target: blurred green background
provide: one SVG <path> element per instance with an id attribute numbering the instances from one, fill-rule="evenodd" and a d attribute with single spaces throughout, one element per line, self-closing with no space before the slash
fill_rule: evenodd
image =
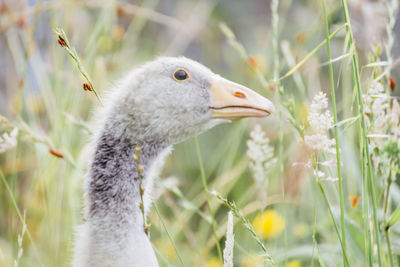
<path id="1" fill-rule="evenodd" d="M 263 227 L 274 234 L 259 234 L 277 266 L 310 266 L 313 254 L 315 267 L 321 264 L 313 250 L 313 229 L 321 260 L 328 266 L 342 266 L 341 248 L 324 199 L 317 187 L 312 170 L 304 166 L 311 157 L 312 152 L 304 146 L 301 135 L 289 121 L 293 120 L 308 129 L 307 113 L 313 96 L 321 90 L 329 95 L 329 81 L 325 45 L 313 55 L 294 74 L 280 81 L 284 93 L 279 97 L 274 81 L 274 62 L 279 59 L 278 78 L 286 73 L 325 39 L 321 0 L 279 0 L 278 19 L 278 54 L 273 52 L 273 35 L 271 23 L 271 0 L 197 0 L 90 1 L 66 0 L 43 1 L 31 0 L 0 0 L 0 114 L 9 120 L 0 125 L 0 134 L 15 126 L 19 128 L 18 146 L 0 155 L 0 168 L 5 178 L 0 184 L 0 266 L 13 266 L 22 245 L 23 253 L 18 262 L 18 266 L 69 266 L 75 229 L 82 222 L 83 192 L 82 185 L 88 162 L 93 115 L 101 106 L 93 94 L 82 89 L 83 79 L 74 62 L 57 42 L 56 27 L 64 29 L 72 46 L 76 49 L 100 96 L 104 99 L 108 90 L 133 67 L 162 55 L 176 56 L 183 55 L 199 61 L 224 77 L 247 86 L 270 98 L 280 107 L 286 107 L 281 116 L 275 115 L 265 119 L 250 119 L 219 126 L 199 136 L 201 152 L 209 188 L 234 201 L 257 230 Z M 169 231 L 186 266 L 220 266 L 205 201 L 210 199 L 220 241 L 223 247 L 228 211 L 217 198 L 206 193 L 202 186 L 198 161 L 193 138 L 175 147 L 165 165 L 160 179 L 156 182 L 154 198 Z M 345 189 L 344 194 L 348 236 L 348 254 L 353 266 L 364 266 L 364 247 L 361 204 L 356 202 L 362 191 L 357 128 L 355 124 L 343 128 L 340 135 Z M 354 1 L 349 1 L 353 30 L 355 35 L 364 91 L 370 84 L 369 56 L 381 45 L 383 52 L 387 39 L 388 15 L 391 11 L 388 1 Z M 266 175 L 263 187 L 256 186 L 246 153 L 249 133 L 259 123 L 275 150 L 275 156 L 282 150 L 282 171 L 276 163 Z M 334 65 L 339 121 L 354 116 L 350 58 L 345 56 L 337 60 Z M 259 247 L 239 221 L 235 221 L 235 266 L 264 266 Z M 179 266 L 180 262 L 154 210 L 150 215 L 152 241 L 162 266 Z M 340 0 L 327 2 L 331 33 L 344 24 L 344 18 Z M 331 41 L 332 58 L 345 55 L 345 31 L 341 31 Z M 325 181 L 324 185 L 335 214 L 339 214 L 337 182 Z M 398 264 L 400 246 L 400 227 L 391 230 L 393 249 Z M 392 186 L 394 208 L 400 203 L 398 179 Z M 222 22 L 235 34 L 238 43 L 232 42 L 221 29 Z M 29 232 L 18 242 L 23 225 L 15 206 L 25 220 Z M 384 182 L 377 181 L 379 204 L 382 208 Z M 270 224 L 260 226 L 252 220 L 262 213 Z M 395 65 L 400 52 L 398 42 L 394 42 L 392 57 Z M 240 42 L 247 52 L 244 56 L 235 47 Z M 392 73 L 393 80 L 398 80 L 399 70 L 393 66 Z M 57 158 L 49 149 L 59 151 L 64 158 Z M 396 23 L 392 34 L 396 39 L 399 30 Z M 335 167 L 326 172 L 335 177 Z M 392 94 L 400 95 L 396 87 Z M 381 61 L 387 58 L 382 51 Z M 269 83 L 263 84 L 260 75 Z"/>

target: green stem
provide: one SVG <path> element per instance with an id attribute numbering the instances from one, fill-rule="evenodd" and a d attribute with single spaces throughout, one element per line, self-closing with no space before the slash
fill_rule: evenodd
<path id="1" fill-rule="evenodd" d="M 274 65 L 273 78 L 276 84 L 277 96 L 278 101 L 279 133 L 279 138 L 278 159 L 279 176 L 281 177 L 281 190 L 282 202 L 285 203 L 285 180 L 283 179 L 284 175 L 283 149 L 283 141 L 284 133 L 282 125 L 283 118 L 282 111 L 281 96 L 284 92 L 279 80 L 280 65 L 279 44 L 279 15 L 278 11 L 279 7 L 279 0 L 273 0 L 271 3 L 272 29 L 273 39 L 272 37 L 273 55 Z M 284 237 L 284 252 L 285 263 L 287 266 L 288 262 L 287 251 L 288 251 L 287 230 L 286 226 L 283 233 Z M 284 210 L 286 216 L 286 210 Z"/>
<path id="2" fill-rule="evenodd" d="M 385 197 L 384 204 L 384 215 L 385 225 L 387 222 L 387 216 L 389 208 L 389 202 L 390 188 L 392 181 L 391 176 L 393 171 L 389 170 L 388 181 Z M 389 256 L 390 266 L 393 267 L 394 267 L 392 250 L 391 247 L 389 232 L 389 229 L 391 228 L 385 228 L 385 233 L 387 245 Z"/>
<path id="3" fill-rule="evenodd" d="M 390 266 L 393 267 L 395 266 L 394 263 L 392 249 L 391 247 L 390 236 L 389 232 L 390 228 L 389 229 L 385 229 L 385 233 L 387 244 L 389 256 Z"/>
<path id="4" fill-rule="evenodd" d="M 339 230 L 338 226 L 335 219 L 333 212 L 331 208 L 331 206 L 327 197 L 325 190 L 322 185 L 320 181 L 321 180 L 317 180 L 317 183 L 320 189 L 321 193 L 322 193 L 326 203 L 327 203 L 328 208 L 333 221 L 336 232 L 340 243 L 343 249 L 343 244 Z M 346 254 L 344 252 L 344 256 L 345 264 L 348 265 L 349 265 L 348 259 Z"/>
<path id="5" fill-rule="evenodd" d="M 294 73 L 304 64 L 326 43 L 326 40 L 324 40 L 301 60 L 283 76 L 278 79 L 281 80 L 282 80 L 286 78 Z M 329 37 L 330 40 L 332 38 L 344 28 L 348 25 L 345 22 L 345 24 L 336 29 Z"/>
<path id="6" fill-rule="evenodd" d="M 384 203 L 384 217 L 386 221 L 388 211 L 389 201 L 390 187 L 392 182 L 391 177 L 391 170 L 389 170 L 388 182 L 386 190 L 385 198 Z"/>
<path id="7" fill-rule="evenodd" d="M 362 206 L 364 230 L 364 260 L 366 264 L 367 262 L 369 267 L 373 267 L 373 258 L 372 243 L 370 229 L 370 217 L 368 188 L 368 184 L 365 173 L 365 165 L 361 163 L 362 191 Z M 364 163 L 364 150 L 363 141 L 361 133 L 362 131 L 361 120 L 359 120 L 358 127 L 358 138 L 360 141 L 360 152 L 359 150 L 360 158 L 360 162 Z M 358 100 L 356 97 L 355 101 L 355 105 L 358 106 Z"/>
<path id="8" fill-rule="evenodd" d="M 201 155 L 199 142 L 197 136 L 195 136 L 194 139 L 199 166 L 201 174 L 201 178 L 204 190 L 205 190 L 207 195 L 209 195 L 209 190 L 208 190 L 206 178 Z M 210 202 L 208 196 L 206 199 L 207 205 L 210 215 L 213 232 L 216 243 L 218 255 L 221 262 L 223 262 L 223 259 L 221 249 L 219 242 L 219 239 L 217 233 L 215 219 L 212 211 Z"/>
<path id="9" fill-rule="evenodd" d="M 329 28 L 327 12 L 326 5 L 326 0 L 322 1 L 323 6 L 323 10 L 325 29 L 326 39 L 326 43 L 328 59 L 330 85 L 332 102 L 333 118 L 334 126 L 334 130 L 336 149 L 337 170 L 339 190 L 340 212 L 342 242 L 343 258 L 343 263 L 345 267 L 346 265 L 345 257 L 346 251 L 346 236 L 345 213 L 344 201 L 343 186 L 343 181 L 341 173 L 341 165 L 340 150 L 338 134 L 338 130 L 337 121 L 338 123 L 336 105 L 335 90 L 335 86 L 333 72 L 333 68 L 331 60 L 332 59 L 331 54 L 329 32 Z"/>
<path id="10" fill-rule="evenodd" d="M 400 204 L 393 213 L 385 225 L 386 230 L 387 229 L 393 226 L 395 223 L 400 222 Z"/>
<path id="11" fill-rule="evenodd" d="M 312 239 L 313 241 L 312 246 L 312 250 L 311 267 L 315 266 L 314 265 L 314 254 L 316 243 L 315 235 L 316 233 L 316 223 L 317 213 L 317 209 L 316 204 L 317 206 L 316 195 L 316 189 L 314 185 L 314 183 L 312 187 L 313 191 L 314 209 L 314 217 L 313 228 Z"/>
<path id="12" fill-rule="evenodd" d="M 165 223 L 161 215 L 157 205 L 154 201 L 153 204 L 153 206 L 157 214 L 168 237 L 177 255 L 179 260 L 183 267 L 185 265 L 178 251 L 175 243 L 167 228 Z"/>
<path id="13" fill-rule="evenodd" d="M 366 127 L 364 108 L 362 97 L 361 83 L 360 79 L 358 62 L 356 54 L 355 49 L 350 49 L 353 51 L 352 60 L 352 67 L 353 79 L 356 84 L 357 95 L 359 108 L 358 111 L 360 115 L 361 119 L 362 133 L 362 138 L 364 143 L 364 147 L 365 157 L 367 161 L 368 180 L 370 193 L 372 202 L 373 213 L 374 227 L 375 237 L 377 246 L 378 262 L 379 266 L 382 267 L 382 256 L 379 226 L 378 222 L 377 209 L 375 190 L 374 179 L 374 175 L 372 169 L 372 165 L 369 150 Z M 345 21 L 347 25 L 346 27 L 349 34 L 349 44 L 355 47 L 350 21 L 349 13 L 347 4 L 347 0 L 342 0 L 342 5 L 343 5 Z"/>

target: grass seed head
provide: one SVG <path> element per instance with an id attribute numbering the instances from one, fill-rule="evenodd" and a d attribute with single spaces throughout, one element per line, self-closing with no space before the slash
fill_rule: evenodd
<path id="1" fill-rule="evenodd" d="M 143 170 L 143 168 L 139 163 L 138 168 L 139 175 L 140 174 L 142 174 Z"/>
<path id="2" fill-rule="evenodd" d="M 93 90 L 92 86 L 88 83 L 84 83 L 83 86 L 84 91 L 88 91 L 92 92 Z"/>
<path id="3" fill-rule="evenodd" d="M 67 45 L 64 39 L 59 35 L 58 38 L 58 42 L 61 47 L 66 47 Z"/>
<path id="4" fill-rule="evenodd" d="M 50 148 L 49 151 L 49 153 L 56 157 L 60 158 L 64 158 L 64 156 L 60 151 Z"/>

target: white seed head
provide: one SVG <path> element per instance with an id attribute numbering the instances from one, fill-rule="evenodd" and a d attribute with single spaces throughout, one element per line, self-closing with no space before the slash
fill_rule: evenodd
<path id="1" fill-rule="evenodd" d="M 314 133 L 315 134 L 307 135 L 304 138 L 305 144 L 313 150 L 317 150 L 323 152 L 335 154 L 336 153 L 335 146 L 335 140 L 328 137 L 327 131 L 332 127 L 333 123 L 333 119 L 331 114 L 329 110 L 327 110 L 328 106 L 328 100 L 325 93 L 319 91 L 314 97 L 310 106 L 310 111 L 308 117 L 308 121 Z"/>
<path id="2" fill-rule="evenodd" d="M 304 137 L 305 143 L 307 146 L 314 150 L 317 150 L 323 152 L 329 153 L 336 154 L 335 145 L 335 141 L 334 139 L 330 139 L 327 135 L 321 134 L 315 134 L 311 135 L 308 135 Z"/>
<path id="3" fill-rule="evenodd" d="M 225 267 L 233 267 L 233 261 L 234 243 L 233 224 L 233 215 L 232 211 L 229 211 L 228 216 L 227 230 L 226 237 L 225 247 L 223 251 L 224 264 L 222 265 Z"/>
<path id="4" fill-rule="evenodd" d="M 270 145 L 269 140 L 266 136 L 265 132 L 263 132 L 260 125 L 256 125 L 253 130 L 250 134 L 250 138 L 247 142 L 247 155 L 250 159 L 249 166 L 257 183 L 261 183 L 266 180 L 266 176 L 271 170 L 276 161 L 274 157 L 274 148 Z"/>
<path id="5" fill-rule="evenodd" d="M 327 110 L 328 106 L 328 101 L 325 93 L 321 92 L 319 92 L 313 99 L 313 100 L 310 106 L 310 111 L 308 116 L 308 120 L 311 126 L 315 132 L 319 133 L 323 133 L 327 131 L 331 128 L 333 123 L 333 119 L 329 111 Z"/>

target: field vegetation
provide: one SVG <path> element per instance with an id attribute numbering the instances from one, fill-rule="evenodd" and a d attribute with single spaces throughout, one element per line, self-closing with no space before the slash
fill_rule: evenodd
<path id="1" fill-rule="evenodd" d="M 267 0 L 244 1 L 236 0 L 194 0 L 88 1 L 71 0 L 37 1 L 3 1 L 0 7 L 0 266 L 70 266 L 75 228 L 82 223 L 83 183 L 90 154 L 90 141 L 95 129 L 93 119 L 110 89 L 132 68 L 161 55 L 177 56 L 183 55 L 199 61 L 224 77 L 254 89 L 274 102 L 278 112 L 265 119 L 249 119 L 223 125 L 175 146 L 155 184 L 153 209 L 149 216 L 151 239 L 161 266 L 338 266 L 400 266 L 400 121 L 399 64 L 400 48 L 397 44 L 400 31 L 396 24 L 399 1 Z"/>

